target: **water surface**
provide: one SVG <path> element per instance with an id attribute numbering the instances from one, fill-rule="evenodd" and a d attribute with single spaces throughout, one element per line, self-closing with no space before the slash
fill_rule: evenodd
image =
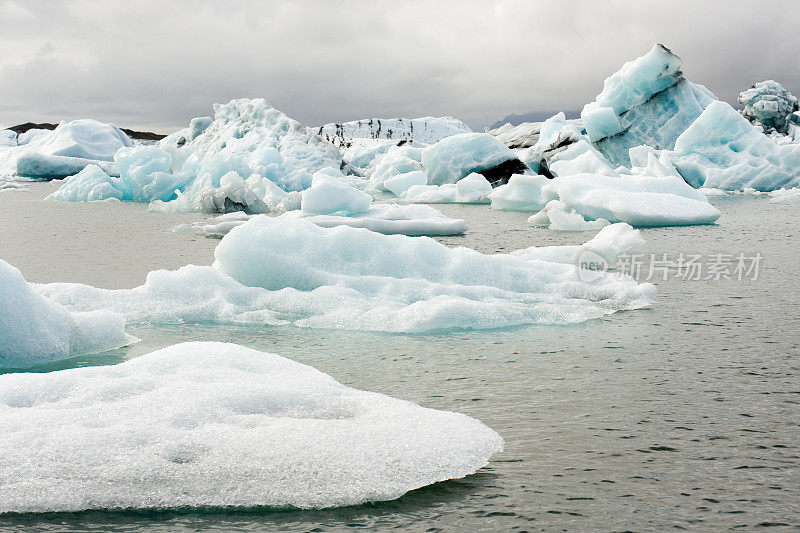
<path id="1" fill-rule="evenodd" d="M 413 530 L 710 530 L 800 527 L 800 362 L 800 290 L 797 278 L 800 208 L 770 204 L 764 197 L 736 196 L 711 199 L 724 213 L 717 226 L 645 229 L 646 253 L 763 253 L 758 280 L 655 281 L 659 291 L 654 308 L 616 314 L 579 325 L 527 327 L 493 331 L 400 335 L 274 327 L 171 326 L 162 328 L 134 327 L 129 330 L 143 341 L 126 349 L 53 363 L 36 371 L 118 362 L 182 340 L 233 341 L 310 364 L 350 386 L 380 392 L 435 408 L 460 411 L 481 420 L 504 436 L 507 449 L 476 475 L 414 491 L 393 502 L 322 511 L 277 511 L 268 509 L 59 514 L 0 517 L 1 529 L 136 531 L 199 531 L 315 530 L 404 527 Z M 31 282 L 79 281 L 109 288 L 140 285 L 149 270 L 212 262 L 215 240 L 168 231 L 173 226 L 203 217 L 148 212 L 144 206 L 125 204 L 56 204 L 40 200 L 54 185 L 34 184 L 29 192 L 0 192 L 0 257 L 19 267 Z M 450 246 L 468 246 L 489 254 L 535 245 L 578 244 L 593 234 L 561 233 L 527 226 L 527 214 L 495 212 L 484 206 L 440 206 L 446 214 L 468 219 L 468 235 L 439 239 Z"/>

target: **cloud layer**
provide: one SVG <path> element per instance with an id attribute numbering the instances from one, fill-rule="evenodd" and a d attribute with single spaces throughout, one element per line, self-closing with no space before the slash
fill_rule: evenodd
<path id="1" fill-rule="evenodd" d="M 655 41 L 664 43 L 684 59 L 684 71 L 691 80 L 705 84 L 720 97 L 733 102 L 739 92 L 758 80 L 774 78 L 795 94 L 800 94 L 800 42 L 795 25 L 800 11 L 795 0 L 737 1 L 641 0 L 593 2 L 579 0 L 543 1 L 345 1 L 135 1 L 72 0 L 67 2 L 0 0 L 0 127 L 22 122 L 91 117 L 125 126 L 169 132 L 186 124 L 189 118 L 210 113 L 210 104 L 244 96 L 261 96 L 307 125 L 377 116 L 454 115 L 479 129 L 510 113 L 540 110 L 579 109 L 602 89 L 602 80 L 625 62 L 647 52 Z"/>

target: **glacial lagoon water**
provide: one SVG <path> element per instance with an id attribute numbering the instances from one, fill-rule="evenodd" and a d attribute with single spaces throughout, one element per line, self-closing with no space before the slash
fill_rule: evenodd
<path id="1" fill-rule="evenodd" d="M 349 386 L 384 393 L 434 408 L 460 411 L 481 420 L 504 436 L 507 448 L 476 475 L 417 490 L 395 501 L 334 510 L 308 511 L 263 509 L 117 512 L 0 516 L 1 530 L 197 531 L 322 530 L 401 527 L 419 531 L 454 530 L 661 530 L 794 529 L 800 527 L 800 290 L 797 278 L 800 208 L 769 203 L 766 197 L 735 195 L 711 198 L 724 215 L 716 226 L 646 229 L 643 257 L 680 254 L 762 254 L 757 279 L 684 280 L 655 271 L 658 294 L 655 306 L 567 327 L 538 326 L 491 331 L 400 335 L 268 327 L 169 326 L 129 328 L 142 342 L 104 354 L 69 359 L 33 369 L 39 371 L 119 362 L 177 342 L 192 340 L 228 340 L 311 364 Z M 36 182 L 28 192 L 0 191 L 0 255 L 34 282 L 70 281 L 106 287 L 131 287 L 141 284 L 149 270 L 211 263 L 216 240 L 169 232 L 172 226 L 204 217 L 148 212 L 145 206 L 125 204 L 59 204 L 40 200 L 56 185 Z M 555 232 L 528 226 L 525 214 L 492 211 L 485 206 L 439 206 L 446 215 L 466 218 L 470 229 L 465 236 L 439 239 L 447 245 L 472 247 L 486 253 L 505 252 L 533 245 L 578 244 L 592 234 Z"/>

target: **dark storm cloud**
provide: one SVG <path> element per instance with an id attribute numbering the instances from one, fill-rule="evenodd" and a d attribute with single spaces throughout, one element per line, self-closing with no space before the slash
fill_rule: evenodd
<path id="1" fill-rule="evenodd" d="M 92 117 L 126 126 L 168 131 L 183 126 L 191 117 L 210 113 L 210 104 L 243 96 L 262 96 L 306 125 L 376 116 L 455 115 L 478 129 L 507 114 L 538 110 L 579 109 L 602 89 L 602 80 L 625 62 L 647 52 L 655 42 L 662 42 L 684 59 L 684 72 L 692 80 L 706 85 L 721 98 L 733 102 L 740 91 L 756 81 L 774 78 L 795 94 L 800 93 L 800 39 L 795 25 L 799 9 L 795 0 L 751 1 L 558 1 L 456 1 L 432 2 L 334 1 L 216 2 L 143 0 L 135 2 L 76 0 L 65 2 L 0 0 L 0 124 Z"/>

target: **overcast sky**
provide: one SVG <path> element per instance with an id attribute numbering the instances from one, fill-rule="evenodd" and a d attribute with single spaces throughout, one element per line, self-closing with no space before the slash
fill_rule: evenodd
<path id="1" fill-rule="evenodd" d="M 90 117 L 128 127 L 169 132 L 184 126 L 191 117 L 211 114 L 211 104 L 245 96 L 263 97 L 291 116 L 309 125 L 371 117 L 454 115 L 478 130 L 512 112 L 578 110 L 601 90 L 603 80 L 627 61 L 645 53 L 659 41 L 683 58 L 686 77 L 707 86 L 721 98 L 733 102 L 740 91 L 754 82 L 772 78 L 800 96 L 800 2 L 796 0 L 546 1 L 526 0 L 482 1 L 238 1 L 72 0 L 66 1 L 0 0 L 0 127 L 27 121 L 50 121 Z"/>

